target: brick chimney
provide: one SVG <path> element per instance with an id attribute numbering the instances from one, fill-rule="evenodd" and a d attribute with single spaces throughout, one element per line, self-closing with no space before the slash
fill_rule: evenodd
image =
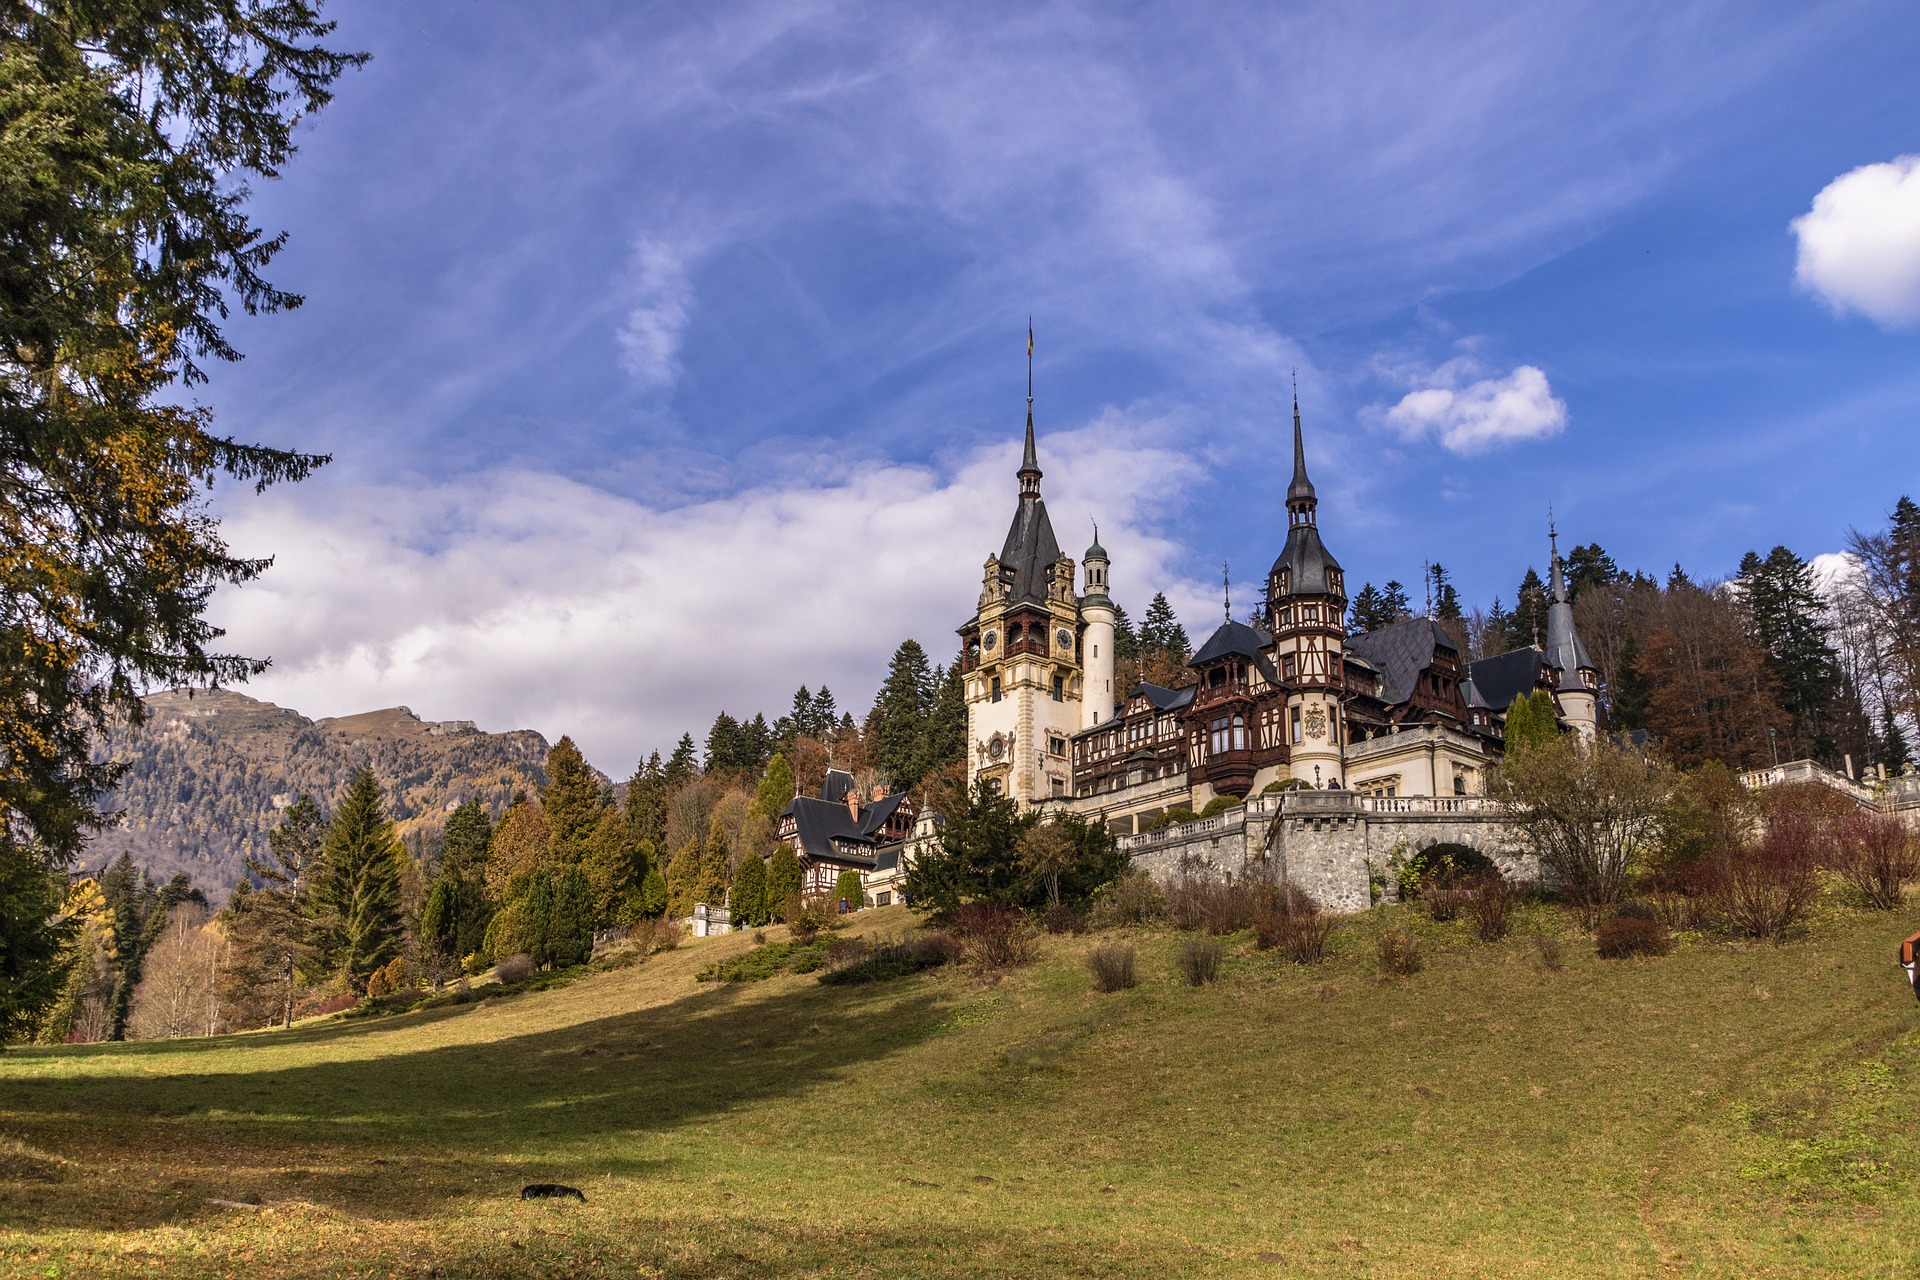
<path id="1" fill-rule="evenodd" d="M 860 815 L 860 807 L 859 794 L 857 788 L 850 788 L 846 795 L 846 803 L 852 818 L 857 822 Z"/>

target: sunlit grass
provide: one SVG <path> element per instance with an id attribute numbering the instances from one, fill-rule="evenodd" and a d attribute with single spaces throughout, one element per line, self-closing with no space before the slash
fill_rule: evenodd
<path id="1" fill-rule="evenodd" d="M 1776 949 L 1692 943 L 1661 959 L 1602 963 L 1560 919 L 1538 909 L 1505 944 L 1480 946 L 1464 928 L 1416 920 L 1430 965 L 1396 982 L 1376 977 L 1372 917 L 1345 928 L 1328 965 L 1293 969 L 1232 939 L 1219 983 L 1194 989 L 1177 972 L 1177 935 L 1136 929 L 1141 986 L 1101 996 L 1081 959 L 1096 937 L 1047 939 L 1040 963 L 986 983 L 958 970 L 840 988 L 790 974 L 755 984 L 695 983 L 697 971 L 752 942 L 718 938 L 561 988 L 443 1010 L 216 1040 L 15 1051 L 0 1058 L 0 1269 L 11 1274 L 309 1276 L 415 1274 L 1398 1276 L 1905 1275 L 1920 1236 L 1918 1014 L 1889 958 L 1916 915 L 1829 920 L 1815 939 Z M 519 1186 L 540 1180 L 582 1187 L 587 1205 L 519 1203 Z M 1527 933 L 1567 927 L 1566 968 L 1543 970 Z M 912 918 L 898 908 L 860 916 L 860 930 L 899 932 Z M 262 1210 L 210 1206 L 254 1195 Z"/>

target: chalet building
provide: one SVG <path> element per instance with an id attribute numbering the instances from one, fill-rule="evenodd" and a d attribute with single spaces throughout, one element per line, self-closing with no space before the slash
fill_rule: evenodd
<path id="1" fill-rule="evenodd" d="M 797 797 L 780 815 L 776 829 L 777 838 L 790 843 L 802 868 L 802 893 L 831 892 L 841 872 L 852 870 L 862 874 L 863 884 L 879 877 L 896 896 L 902 847 L 915 828 L 913 807 L 906 794 L 889 795 L 879 787 L 864 804 L 851 774 L 830 768 L 818 797 Z"/>
<path id="2" fill-rule="evenodd" d="M 1101 817 L 1120 835 L 1173 807 L 1199 809 L 1218 796 L 1241 797 L 1282 786 L 1345 789 L 1386 796 L 1470 795 L 1484 790 L 1488 767 L 1502 753 L 1506 708 L 1535 689 L 1548 691 L 1565 726 L 1590 737 L 1598 731 L 1597 674 L 1576 631 L 1555 532 L 1550 530 L 1551 576 L 1547 643 L 1470 664 L 1435 620 L 1421 617 L 1350 637 L 1344 572 L 1321 536 L 1296 397 L 1293 416 L 1293 469 L 1284 499 L 1285 541 L 1266 579 L 1266 601 L 1256 626 L 1226 618 L 1187 663 L 1195 682 L 1176 690 L 1149 685 L 1115 690 L 1110 559 L 1096 539 L 1083 558 L 1085 593 L 1076 590 L 1076 564 L 1060 550 L 1044 504 L 1030 398 L 1017 508 L 1000 553 L 987 559 L 976 612 L 959 630 L 968 714 L 968 774 L 1025 803 Z"/>

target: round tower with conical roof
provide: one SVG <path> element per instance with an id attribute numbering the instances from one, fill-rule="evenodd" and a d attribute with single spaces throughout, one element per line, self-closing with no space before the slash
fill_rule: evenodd
<path id="1" fill-rule="evenodd" d="M 1555 698 L 1561 719 L 1585 739 L 1592 740 L 1598 733 L 1598 675 L 1578 634 L 1562 561 L 1557 549 L 1557 530 L 1550 520 L 1550 571 L 1546 663 L 1555 673 Z"/>

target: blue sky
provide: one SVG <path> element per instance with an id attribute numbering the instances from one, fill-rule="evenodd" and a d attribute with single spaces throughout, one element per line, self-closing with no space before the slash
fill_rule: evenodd
<path id="1" fill-rule="evenodd" d="M 425 716 L 572 733 L 609 773 L 726 710 L 777 712 L 797 685 L 825 682 L 862 710 L 895 643 L 910 634 L 944 657 L 1011 514 L 1030 313 L 1045 490 L 1063 545 L 1078 549 L 1099 519 L 1118 597 L 1136 613 L 1165 589 L 1195 632 L 1211 627 L 1223 560 L 1248 601 L 1282 542 L 1289 380 L 1297 372 L 1325 533 L 1353 580 L 1416 582 L 1423 560 L 1444 562 L 1469 602 L 1484 604 L 1541 561 L 1549 501 L 1568 540 L 1601 542 L 1624 565 L 1724 575 L 1748 548 L 1828 552 L 1920 484 L 1920 169 L 1920 15 L 1910 4 L 1231 5 L 511 4 L 336 2 L 340 42 L 374 54 L 310 128 L 283 179 L 257 187 L 258 219 L 292 234 L 275 279 L 309 297 L 302 311 L 233 325 L 246 358 L 200 393 L 234 434 L 332 452 L 334 466 L 286 493 L 219 497 L 236 548 L 278 556 L 267 578 L 215 601 L 236 647 L 276 659 L 252 692 L 321 716 L 404 702 Z"/>

